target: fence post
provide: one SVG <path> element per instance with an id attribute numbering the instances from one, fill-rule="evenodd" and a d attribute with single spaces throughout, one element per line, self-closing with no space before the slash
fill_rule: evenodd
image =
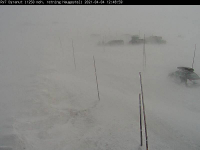
<path id="1" fill-rule="evenodd" d="M 141 91 L 142 101 L 143 111 L 144 121 L 145 129 L 146 143 L 146 150 L 148 150 L 148 138 L 147 131 L 146 118 L 145 110 L 144 99 L 143 89 L 142 82 L 141 72 L 139 72 L 140 79 Z"/>
<path id="2" fill-rule="evenodd" d="M 96 70 L 95 59 L 93 55 L 94 65 L 95 70 L 96 82 L 97 86 L 98 98 L 100 102 L 100 97 L 99 93 L 98 82 Z"/>
<path id="3" fill-rule="evenodd" d="M 139 94 L 139 105 L 140 119 L 140 135 L 141 147 L 143 145 L 142 132 L 142 119 L 141 106 L 141 94 Z"/>

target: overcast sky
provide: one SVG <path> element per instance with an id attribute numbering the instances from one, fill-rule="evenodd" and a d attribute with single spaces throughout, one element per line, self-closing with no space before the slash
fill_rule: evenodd
<path id="1" fill-rule="evenodd" d="M 47 26 L 52 29 L 56 28 L 62 30 L 67 30 L 72 32 L 105 33 L 109 32 L 114 33 L 137 33 L 139 32 L 144 33 L 165 35 L 176 34 L 174 35 L 183 34 L 198 34 L 200 31 L 200 6 L 190 5 L 154 5 L 109 5 L 51 5 L 34 5 L 30 6 L 26 5 L 20 6 L 14 5 L 12 6 L 0 6 L 0 15 L 1 29 L 3 30 L 9 27 L 13 28 L 14 27 L 24 25 L 38 25 Z"/>

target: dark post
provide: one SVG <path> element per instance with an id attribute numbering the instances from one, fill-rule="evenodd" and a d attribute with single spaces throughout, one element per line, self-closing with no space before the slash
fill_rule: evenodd
<path id="1" fill-rule="evenodd" d="M 140 78 L 141 91 L 142 99 L 143 111 L 144 119 L 145 129 L 146 143 L 146 150 L 148 150 L 148 141 L 147 130 L 146 119 L 145 110 L 144 99 L 143 90 L 142 81 L 141 72 L 139 72 Z"/>
<path id="2" fill-rule="evenodd" d="M 196 48 L 196 44 L 195 43 L 195 47 L 193 59 L 192 68 L 193 68 L 194 61 Z"/>
<path id="3" fill-rule="evenodd" d="M 100 97 L 99 93 L 98 82 L 96 70 L 95 59 L 93 55 L 94 65 L 95 70 L 96 82 L 97 86 L 98 98 L 100 102 Z"/>
<path id="4" fill-rule="evenodd" d="M 139 94 L 139 105 L 140 119 L 140 134 L 141 146 L 143 145 L 142 132 L 142 119 L 141 106 L 141 94 Z"/>

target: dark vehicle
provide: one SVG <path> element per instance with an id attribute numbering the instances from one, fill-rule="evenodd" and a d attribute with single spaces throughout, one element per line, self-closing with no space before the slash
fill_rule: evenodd
<path id="1" fill-rule="evenodd" d="M 129 44 L 140 44 L 144 43 L 144 39 L 140 39 L 138 35 L 135 35 L 130 38 L 132 38 L 129 42 Z"/>
<path id="2" fill-rule="evenodd" d="M 111 46 L 115 46 L 124 45 L 124 41 L 122 40 L 114 40 L 107 42 L 106 45 Z"/>
<path id="3" fill-rule="evenodd" d="M 178 70 L 169 74 L 169 76 L 173 78 L 174 79 L 176 79 L 174 80 L 180 83 L 184 83 L 187 87 L 188 85 L 188 81 L 190 81 L 190 83 L 194 85 L 195 84 L 197 84 L 196 80 L 199 80 L 200 78 L 194 71 L 194 69 L 189 67 L 177 67 Z"/>
<path id="4" fill-rule="evenodd" d="M 166 41 L 161 38 L 163 37 L 159 36 L 149 36 L 151 37 L 147 37 L 145 41 L 147 42 L 145 43 L 158 44 L 166 44 Z"/>

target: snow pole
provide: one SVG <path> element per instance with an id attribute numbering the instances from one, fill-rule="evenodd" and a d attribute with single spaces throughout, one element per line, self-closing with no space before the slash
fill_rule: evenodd
<path id="1" fill-rule="evenodd" d="M 192 68 L 193 68 L 194 61 L 196 48 L 196 44 L 195 43 L 195 47 L 193 59 Z"/>
<path id="2" fill-rule="evenodd" d="M 95 59 L 93 55 L 94 65 L 95 70 L 96 82 L 97 86 L 98 98 L 100 102 L 100 97 L 99 93 L 98 82 L 97 76 L 96 69 Z"/>
<path id="3" fill-rule="evenodd" d="M 143 112 L 144 121 L 145 129 L 146 143 L 146 150 L 148 150 L 148 140 L 147 131 L 146 118 L 145 110 L 144 99 L 143 90 L 142 81 L 141 72 L 139 72 L 140 79 L 141 91 L 142 100 Z"/>
<path id="4" fill-rule="evenodd" d="M 73 52 L 74 64 L 76 70 L 76 64 L 74 51 L 73 41 L 72 39 L 72 44 Z"/>
<path id="5" fill-rule="evenodd" d="M 139 106 L 140 120 L 140 135 L 141 147 L 143 145 L 142 132 L 142 118 L 141 105 L 141 94 L 139 94 Z"/>

